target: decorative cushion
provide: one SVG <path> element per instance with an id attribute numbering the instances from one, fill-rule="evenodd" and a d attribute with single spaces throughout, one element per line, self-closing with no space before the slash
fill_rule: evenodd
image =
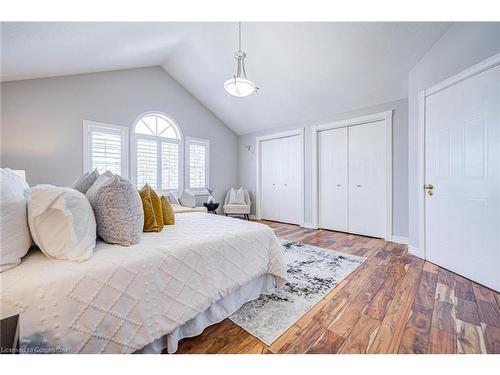
<path id="1" fill-rule="evenodd" d="M 144 221 L 143 232 L 159 232 L 163 229 L 164 223 L 163 221 L 162 204 L 158 196 L 154 190 L 147 184 L 139 191 L 142 202 L 144 214 Z"/>
<path id="2" fill-rule="evenodd" d="M 99 176 L 99 173 L 97 169 L 95 169 L 91 172 L 87 172 L 78 179 L 72 184 L 72 187 L 85 195 L 88 190 L 95 182 Z"/>
<path id="3" fill-rule="evenodd" d="M 230 191 L 229 204 L 246 204 L 244 196 L 244 190 L 241 186 L 238 190 L 236 190 L 233 188 L 232 187 Z"/>
<path id="4" fill-rule="evenodd" d="M 0 207 L 1 217 L 0 226 L 1 230 L 0 237 L 0 273 L 14 267 L 20 263 L 22 258 L 27 252 L 32 244 L 32 240 L 28 226 L 26 197 L 25 196 L 26 191 L 29 187 L 25 180 L 17 175 L 9 168 L 1 169 L 0 184 Z"/>
<path id="5" fill-rule="evenodd" d="M 184 190 L 181 195 L 179 199 L 181 205 L 187 207 L 194 208 L 196 205 L 196 199 L 195 195 Z"/>
<path id="6" fill-rule="evenodd" d="M 178 199 L 174 192 L 168 192 L 166 196 L 170 203 L 173 204 L 177 205 L 181 205 L 181 204 Z"/>
<path id="7" fill-rule="evenodd" d="M 98 177 L 86 194 L 94 211 L 97 225 L 97 234 L 106 242 L 127 246 L 138 243 L 140 240 L 144 222 L 144 215 L 140 195 L 131 182 L 124 178 L 108 171 Z"/>
<path id="8" fill-rule="evenodd" d="M 63 187 L 57 187 L 50 185 L 39 185 L 30 189 L 28 193 L 28 215 L 29 225 L 34 241 L 42 251 L 50 258 L 73 261 L 85 261 L 91 257 L 96 243 L 96 222 L 92 208 L 86 196 L 73 188 Z"/>
<path id="9" fill-rule="evenodd" d="M 226 214 L 250 214 L 251 209 L 250 205 L 234 204 L 228 204 L 223 206 L 223 212 Z"/>
<path id="10" fill-rule="evenodd" d="M 162 210 L 163 216 L 163 223 L 166 225 L 171 225 L 175 224 L 175 216 L 173 208 L 171 204 L 168 199 L 164 196 L 162 196 L 161 199 Z"/>

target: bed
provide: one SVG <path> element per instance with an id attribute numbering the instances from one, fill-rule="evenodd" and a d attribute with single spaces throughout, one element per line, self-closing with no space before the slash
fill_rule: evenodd
<path id="1" fill-rule="evenodd" d="M 3 317 L 11 311 L 20 313 L 20 331 L 21 349 L 25 352 L 98 353 L 157 353 L 166 348 L 169 353 L 176 352 L 179 340 L 200 334 L 205 328 L 226 318 L 246 302 L 256 298 L 263 293 L 270 293 L 286 281 L 286 271 L 282 248 L 271 228 L 262 224 L 196 212 L 176 214 L 176 225 L 165 227 L 161 233 L 144 233 L 140 244 L 124 247 L 98 242 L 91 260 L 80 263 L 51 260 L 36 249 L 31 249 L 18 267 L 0 274 L 1 306 Z"/>

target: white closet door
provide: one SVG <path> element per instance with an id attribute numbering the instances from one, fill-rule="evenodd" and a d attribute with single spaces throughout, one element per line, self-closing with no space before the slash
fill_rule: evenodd
<path id="1" fill-rule="evenodd" d="M 281 154 L 282 176 L 280 185 L 282 197 L 280 197 L 280 204 L 281 208 L 280 221 L 289 223 L 300 224 L 301 220 L 301 160 L 302 157 L 301 152 L 300 136 L 297 135 L 281 139 Z"/>
<path id="2" fill-rule="evenodd" d="M 433 184 L 432 195 L 429 194 L 430 188 L 425 194 L 425 218 L 426 256 L 428 260 L 496 290 L 500 292 L 500 97 L 500 65 L 460 82 L 430 96 L 426 100 L 425 135 L 425 184 Z"/>
<path id="3" fill-rule="evenodd" d="M 269 140 L 261 143 L 261 216 L 263 219 L 274 220 L 278 220 L 280 214 L 277 200 L 279 196 L 278 190 L 279 184 L 279 172 L 280 174 L 279 164 L 275 161 L 278 156 L 278 144 L 273 140 Z"/>
<path id="4" fill-rule="evenodd" d="M 349 216 L 349 232 L 371 236 L 384 238 L 386 234 L 387 216 L 387 195 L 386 136 L 386 128 L 385 121 L 378 121 L 349 127 Z"/>
<path id="5" fill-rule="evenodd" d="M 346 127 L 318 132 L 318 139 L 319 190 L 319 223 L 321 228 L 349 232 L 348 221 L 348 131 Z"/>
<path id="6" fill-rule="evenodd" d="M 301 151 L 301 137 L 298 135 L 262 141 L 261 145 L 261 199 L 260 206 L 261 218 L 270 220 L 296 224 L 300 224 L 302 216 L 301 209 L 301 183 L 301 162 L 302 158 Z"/>

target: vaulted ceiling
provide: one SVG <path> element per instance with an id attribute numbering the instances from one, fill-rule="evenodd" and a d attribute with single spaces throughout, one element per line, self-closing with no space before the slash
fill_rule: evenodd
<path id="1" fill-rule="evenodd" d="M 1 50 L 1 80 L 5 81 L 56 76 L 160 65 L 195 97 L 238 134 L 242 134 L 284 125 L 318 121 L 336 113 L 407 97 L 407 75 L 409 71 L 449 27 L 449 23 L 406 23 L 400 22 L 354 23 L 242 23 L 242 49 L 247 53 L 246 66 L 248 77 L 260 87 L 258 94 L 241 99 L 227 96 L 223 88 L 223 82 L 235 73 L 236 62 L 233 56 L 237 48 L 237 23 L 2 23 Z"/>

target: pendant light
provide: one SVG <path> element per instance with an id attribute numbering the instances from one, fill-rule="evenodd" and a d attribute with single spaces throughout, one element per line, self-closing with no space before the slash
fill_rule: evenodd
<path id="1" fill-rule="evenodd" d="M 234 55 L 237 61 L 237 70 L 235 75 L 231 78 L 224 82 L 224 88 L 229 95 L 236 97 L 245 97 L 251 94 L 256 92 L 259 88 L 251 81 L 247 79 L 244 62 L 246 55 L 241 49 L 241 22 L 239 22 L 239 47 L 238 51 Z"/>

